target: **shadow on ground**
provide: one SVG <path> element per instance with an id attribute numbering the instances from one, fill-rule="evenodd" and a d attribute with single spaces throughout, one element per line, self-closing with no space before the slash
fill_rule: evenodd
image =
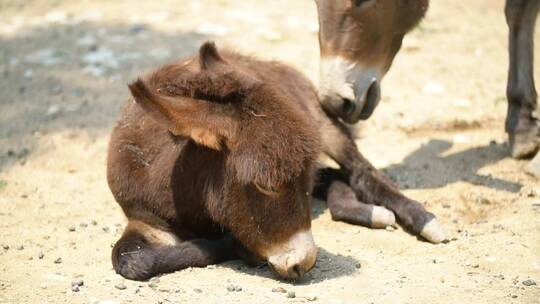
<path id="1" fill-rule="evenodd" d="M 477 172 L 487 165 L 493 164 L 509 156 L 507 145 L 491 143 L 485 146 L 477 147 L 454 153 L 442 155 L 451 148 L 453 144 L 448 141 L 434 139 L 423 145 L 404 159 L 402 163 L 392 165 L 382 170 L 403 188 L 418 189 L 429 189 L 443 187 L 449 184 L 462 181 L 494 189 L 515 193 L 519 192 L 522 186 L 520 183 L 509 181 L 489 175 L 484 175 Z"/>
<path id="2" fill-rule="evenodd" d="M 301 278 L 297 280 L 282 280 L 283 282 L 287 282 L 296 285 L 308 285 L 325 281 L 344 276 L 348 276 L 359 271 L 360 265 L 356 259 L 350 256 L 336 255 L 327 251 L 324 249 L 319 247 L 319 251 L 315 267 Z M 220 264 L 223 266 L 250 275 L 263 277 L 275 280 L 279 280 L 277 276 L 266 264 L 256 267 L 248 267 L 241 259 Z"/>
<path id="3" fill-rule="evenodd" d="M 22 30 L 11 37 L 0 36 L 0 152 L 0 173 L 15 162 L 22 161 L 34 151 L 36 138 L 43 134 L 65 130 L 81 131 L 90 134 L 102 134 L 109 131 L 115 120 L 122 104 L 128 96 L 127 83 L 143 72 L 163 64 L 194 53 L 200 44 L 208 38 L 204 36 L 189 32 L 164 33 L 141 24 L 104 24 L 83 23 L 75 25 L 50 25 Z"/>

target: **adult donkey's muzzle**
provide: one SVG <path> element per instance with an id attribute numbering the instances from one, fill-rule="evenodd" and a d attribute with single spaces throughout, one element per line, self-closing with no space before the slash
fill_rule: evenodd
<path id="1" fill-rule="evenodd" d="M 344 100 L 343 109 L 343 114 L 342 118 L 346 123 L 353 124 L 361 120 L 366 120 L 371 116 L 379 102 L 381 95 L 380 84 L 376 78 L 371 78 L 354 84 L 354 101 Z"/>

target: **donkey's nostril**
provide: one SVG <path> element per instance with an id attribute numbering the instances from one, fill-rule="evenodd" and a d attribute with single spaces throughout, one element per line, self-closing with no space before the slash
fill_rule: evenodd
<path id="1" fill-rule="evenodd" d="M 350 115 L 354 112 L 355 108 L 355 105 L 353 101 L 347 98 L 343 98 L 342 110 L 344 115 L 346 116 Z"/>
<path id="2" fill-rule="evenodd" d="M 295 264 L 290 268 L 288 272 L 289 272 L 291 278 L 300 278 L 305 272 L 299 264 Z"/>

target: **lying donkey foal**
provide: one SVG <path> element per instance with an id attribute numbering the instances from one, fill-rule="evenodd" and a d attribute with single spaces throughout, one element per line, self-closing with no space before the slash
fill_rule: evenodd
<path id="1" fill-rule="evenodd" d="M 245 249 L 257 258 L 266 261 L 283 278 L 298 278 L 314 266 L 317 252 L 311 233 L 310 201 L 316 163 L 320 150 L 320 141 L 316 126 L 306 113 L 306 93 L 294 99 L 296 87 L 282 78 L 291 73 L 289 68 L 226 52 L 220 55 L 212 43 L 201 45 L 198 56 L 165 66 L 129 85 L 134 101 L 128 101 L 112 134 L 108 154 L 108 182 L 114 196 L 128 218 L 128 225 L 111 253 L 115 271 L 128 279 L 143 280 L 155 275 L 191 267 L 202 267 L 238 257 Z"/>
<path id="2" fill-rule="evenodd" d="M 346 127 L 338 120 L 329 118 L 319 105 L 316 91 L 309 80 L 296 70 L 276 62 L 265 62 L 231 52 L 218 52 L 212 43 L 201 45 L 198 56 L 165 66 L 129 86 L 135 102 L 128 102 L 112 134 L 108 158 L 108 181 L 113 194 L 128 218 L 128 225 L 123 235 L 113 248 L 112 259 L 115 270 L 128 279 L 146 279 L 154 275 L 196 266 L 202 266 L 240 257 L 264 260 L 283 278 L 298 278 L 313 267 L 317 252 L 310 229 L 310 199 L 317 157 L 320 152 L 326 153 L 340 164 L 341 171 L 326 171 L 317 192 L 328 198 L 328 206 L 334 219 L 372 227 L 384 227 L 395 223 L 394 216 L 414 233 L 436 244 L 444 239 L 444 234 L 433 215 L 425 210 L 422 205 L 405 197 L 359 153 Z"/>

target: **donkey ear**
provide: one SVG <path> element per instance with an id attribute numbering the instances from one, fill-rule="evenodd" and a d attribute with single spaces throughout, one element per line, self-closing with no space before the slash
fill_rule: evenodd
<path id="1" fill-rule="evenodd" d="M 206 70 L 220 63 L 224 63 L 223 59 L 218 52 L 218 51 L 214 42 L 207 41 L 200 47 L 199 52 L 199 61 L 201 70 Z"/>
<path id="2" fill-rule="evenodd" d="M 142 80 L 139 79 L 129 85 L 129 88 L 136 103 L 149 115 L 158 123 L 166 127 L 173 135 L 189 137 L 199 144 L 215 150 L 221 150 L 223 144 L 227 139 L 231 139 L 235 125 L 234 120 L 221 109 L 219 104 L 185 97 L 171 97 L 165 96 L 152 92 Z"/>

